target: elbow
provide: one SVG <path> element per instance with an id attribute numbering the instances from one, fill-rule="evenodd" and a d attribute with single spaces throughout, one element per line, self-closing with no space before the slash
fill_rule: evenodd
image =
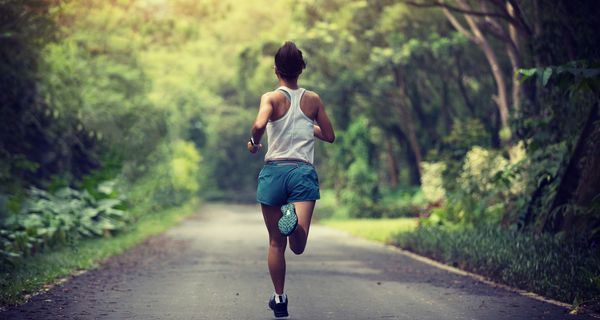
<path id="1" fill-rule="evenodd" d="M 335 135 L 333 134 L 330 136 L 326 137 L 325 141 L 329 143 L 333 143 L 335 140 Z"/>

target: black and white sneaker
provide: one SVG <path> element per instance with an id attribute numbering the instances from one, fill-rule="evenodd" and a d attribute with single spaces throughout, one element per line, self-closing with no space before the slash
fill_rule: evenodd
<path id="1" fill-rule="evenodd" d="M 271 310 L 273 310 L 275 319 L 276 318 L 284 318 L 289 316 L 287 307 L 288 303 L 288 299 L 286 294 L 284 293 L 283 295 L 279 295 L 275 294 L 270 298 L 268 305 Z"/>

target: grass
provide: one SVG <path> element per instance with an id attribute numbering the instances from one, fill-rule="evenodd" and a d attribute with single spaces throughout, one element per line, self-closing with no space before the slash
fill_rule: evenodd
<path id="1" fill-rule="evenodd" d="M 145 215 L 140 218 L 134 226 L 114 236 L 110 237 L 82 240 L 73 246 L 60 248 L 54 251 L 45 252 L 23 260 L 11 271 L 0 276 L 0 305 L 11 305 L 23 302 L 28 294 L 37 292 L 47 284 L 69 275 L 78 270 L 94 268 L 98 266 L 100 262 L 112 256 L 117 255 L 141 242 L 150 236 L 161 233 L 179 222 L 185 217 L 193 213 L 198 204 L 195 200 L 183 206 Z"/>
<path id="2" fill-rule="evenodd" d="M 321 220 L 320 223 L 349 233 L 360 237 L 381 242 L 388 242 L 391 240 L 392 236 L 398 233 L 412 231 L 416 229 L 417 225 L 417 218 L 383 218 L 381 219 L 349 219 L 345 220 L 333 219 Z"/>
<path id="3" fill-rule="evenodd" d="M 535 292 L 568 303 L 590 305 L 600 304 L 600 252 L 598 248 L 591 248 L 579 243 L 570 242 L 548 235 L 536 235 L 487 226 L 481 226 L 477 228 L 433 226 L 418 228 L 413 231 L 395 234 L 392 239 L 392 243 L 403 248 L 435 259 L 460 268 L 484 275 L 512 286 Z"/>

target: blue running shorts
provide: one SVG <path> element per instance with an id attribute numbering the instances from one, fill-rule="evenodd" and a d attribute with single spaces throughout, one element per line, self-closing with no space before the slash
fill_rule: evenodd
<path id="1" fill-rule="evenodd" d="M 298 160 L 268 160 L 258 175 L 257 201 L 262 204 L 273 206 L 281 206 L 285 204 L 295 202 L 316 200 L 320 198 L 318 177 L 314 166 L 306 162 Z"/>

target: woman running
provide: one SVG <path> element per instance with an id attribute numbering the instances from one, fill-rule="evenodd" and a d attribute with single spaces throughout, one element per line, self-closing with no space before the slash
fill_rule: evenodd
<path id="1" fill-rule="evenodd" d="M 318 179 L 313 163 L 315 137 L 331 143 L 335 138 L 333 127 L 325 111 L 324 105 L 317 94 L 299 87 L 298 78 L 306 66 L 302 53 L 293 42 L 286 42 L 275 54 L 275 72 L 280 86 L 275 91 L 266 93 L 262 96 L 257 117 L 252 129 L 252 135 L 248 142 L 247 147 L 252 154 L 258 152 L 262 146 L 260 140 L 266 129 L 268 140 L 268 150 L 265 156 L 265 164 L 258 177 L 257 200 L 261 205 L 264 220 L 269 233 L 268 267 L 275 291 L 269 302 L 269 306 L 273 311 L 275 317 L 288 317 L 288 299 L 284 291 L 286 264 L 284 255 L 288 240 L 291 250 L 296 254 L 302 254 L 306 246 L 312 215 L 316 200 L 320 198 Z"/>

